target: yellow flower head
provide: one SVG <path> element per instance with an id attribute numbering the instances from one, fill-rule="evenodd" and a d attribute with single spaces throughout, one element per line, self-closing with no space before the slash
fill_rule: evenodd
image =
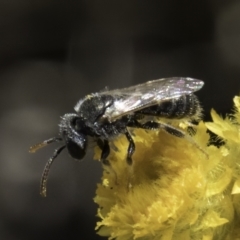
<path id="1" fill-rule="evenodd" d="M 111 239 L 124 240 L 138 239 L 143 240 L 169 240 L 173 239 L 184 240 L 236 239 L 237 234 L 240 230 L 240 225 L 238 221 L 240 216 L 240 154 L 240 98 L 235 96 L 234 100 L 236 112 L 233 116 L 222 119 L 212 110 L 213 123 L 200 122 L 196 128 L 196 134 L 191 136 L 193 141 L 171 135 L 163 130 L 157 131 L 134 129 L 132 135 L 136 146 L 136 150 L 133 156 L 133 165 L 129 166 L 126 161 L 126 152 L 129 144 L 124 135 L 114 141 L 109 159 L 111 167 L 104 169 L 102 183 L 98 185 L 95 201 L 99 206 L 98 213 L 100 220 L 97 224 L 98 233 L 103 236 L 107 236 Z M 223 139 L 224 143 L 220 148 L 209 144 L 209 136 L 207 128 Z M 96 149 L 95 159 L 99 159 L 100 151 Z"/>

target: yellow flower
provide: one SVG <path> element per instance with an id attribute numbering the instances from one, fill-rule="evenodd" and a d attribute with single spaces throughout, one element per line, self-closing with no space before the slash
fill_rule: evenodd
<path id="1" fill-rule="evenodd" d="M 133 156 L 133 165 L 129 166 L 126 161 L 126 154 L 128 143 L 124 136 L 118 138 L 113 144 L 109 160 L 112 166 L 104 169 L 102 183 L 98 185 L 95 201 L 99 206 L 98 213 L 100 220 L 97 225 L 98 234 L 109 237 L 109 239 L 126 240 L 138 239 L 143 240 L 183 240 L 238 239 L 240 230 L 240 118 L 240 97 L 234 97 L 235 114 L 224 119 L 218 116 L 216 112 L 212 110 L 213 122 L 209 123 L 200 122 L 196 128 L 196 134 L 192 135 L 192 141 L 170 135 L 163 130 L 155 131 L 148 131 L 140 129 L 134 129 L 132 133 L 136 146 L 136 150 Z M 207 128 L 218 135 L 223 141 L 222 147 L 218 147 L 211 143 Z M 100 150 L 96 149 L 95 159 L 99 159 Z"/>

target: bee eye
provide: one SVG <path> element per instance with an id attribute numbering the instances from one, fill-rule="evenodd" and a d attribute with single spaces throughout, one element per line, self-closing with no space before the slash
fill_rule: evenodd
<path id="1" fill-rule="evenodd" d="M 79 132 L 80 131 L 83 129 L 83 125 L 84 125 L 83 121 L 79 118 L 75 117 L 77 118 L 75 118 L 72 120 L 72 124 L 71 124 L 75 131 Z"/>
<path id="2" fill-rule="evenodd" d="M 67 147 L 68 151 L 72 158 L 77 159 L 75 160 L 80 160 L 85 156 L 86 152 L 86 146 L 83 147 L 83 148 L 78 145 L 78 144 L 71 140 L 70 139 L 67 143 Z"/>

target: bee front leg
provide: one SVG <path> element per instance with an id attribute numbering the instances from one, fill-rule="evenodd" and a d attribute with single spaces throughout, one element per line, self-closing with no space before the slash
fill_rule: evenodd
<path id="1" fill-rule="evenodd" d="M 110 151 L 109 142 L 106 140 L 98 139 L 97 142 L 97 144 L 102 151 L 101 155 L 101 159 L 100 159 L 102 163 L 103 164 L 107 166 L 110 166 L 110 162 L 107 159 L 107 158 L 109 155 Z"/>
<path id="2" fill-rule="evenodd" d="M 102 151 L 101 155 L 101 159 L 100 159 L 102 163 L 106 168 L 110 172 L 113 174 L 114 174 L 115 178 L 115 184 L 118 184 L 118 179 L 116 171 L 113 169 L 108 159 L 106 158 L 108 157 L 110 153 L 110 149 L 109 142 L 106 140 L 98 139 L 97 142 L 97 144 Z"/>

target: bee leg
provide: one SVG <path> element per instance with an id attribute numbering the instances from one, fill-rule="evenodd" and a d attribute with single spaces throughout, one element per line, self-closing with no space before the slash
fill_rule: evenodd
<path id="1" fill-rule="evenodd" d="M 128 142 L 129 140 L 129 145 L 127 153 L 127 163 L 130 165 L 132 165 L 132 156 L 135 150 L 135 144 L 129 132 L 127 130 L 125 134 L 126 135 Z"/>
<path id="2" fill-rule="evenodd" d="M 138 123 L 138 128 L 149 129 L 149 130 L 154 129 L 158 129 L 162 128 L 163 129 L 167 132 L 175 136 L 180 138 L 184 138 L 191 143 L 197 148 L 208 158 L 208 154 L 196 143 L 192 137 L 188 135 L 183 131 L 172 126 L 167 124 L 155 122 L 154 121 L 150 121 L 143 124 Z"/>
<path id="3" fill-rule="evenodd" d="M 102 151 L 101 155 L 101 159 L 100 159 L 102 163 L 103 164 L 109 166 L 110 166 L 110 162 L 107 159 L 108 156 L 110 152 L 110 149 L 109 144 L 107 140 L 103 140 L 99 139 L 97 140 L 97 144 Z"/>
<path id="4" fill-rule="evenodd" d="M 182 131 L 170 125 L 158 122 L 150 121 L 147 122 L 142 124 L 143 123 L 138 122 L 136 119 L 132 119 L 132 121 L 128 123 L 128 126 L 131 127 L 140 128 L 148 130 L 152 130 L 163 129 L 169 133 L 173 135 L 181 138 L 186 136 L 186 134 Z"/>
<path id="5" fill-rule="evenodd" d="M 141 125 L 141 128 L 146 129 L 150 129 L 148 130 L 154 129 L 158 129 L 162 128 L 163 129 L 167 132 L 177 137 L 184 138 L 182 137 L 186 137 L 186 136 L 185 132 L 182 131 L 170 125 L 162 123 L 154 122 L 155 121 L 150 121 L 148 122 L 147 122 Z"/>
<path id="6" fill-rule="evenodd" d="M 112 167 L 109 161 L 110 160 L 107 160 L 108 155 L 109 157 L 110 149 L 109 142 L 107 140 L 103 140 L 99 139 L 97 140 L 97 144 L 102 151 L 101 155 L 101 159 L 100 159 L 103 165 L 107 168 L 109 172 L 112 172 L 115 176 L 115 184 L 118 184 L 118 181 L 117 174 L 113 168 Z"/>

